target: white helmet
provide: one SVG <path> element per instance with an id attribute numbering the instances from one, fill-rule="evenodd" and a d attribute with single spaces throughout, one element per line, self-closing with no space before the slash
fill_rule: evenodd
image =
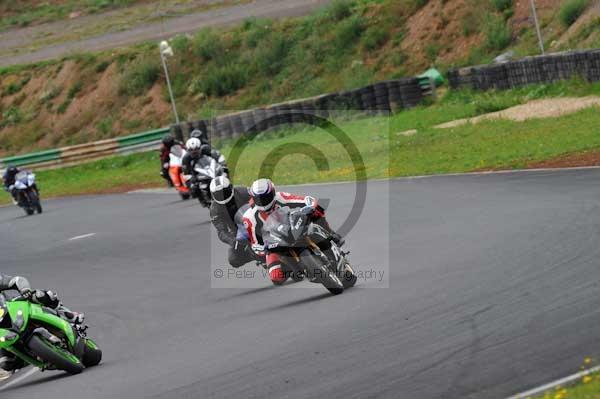
<path id="1" fill-rule="evenodd" d="M 276 194 L 275 187 L 270 179 L 261 178 L 255 181 L 252 185 L 249 191 L 250 196 L 253 198 L 256 209 L 260 211 L 270 211 L 275 201 Z"/>
<path id="2" fill-rule="evenodd" d="M 214 201 L 219 204 L 226 204 L 231 200 L 234 195 L 233 187 L 229 179 L 225 176 L 218 176 L 211 181 L 210 185 L 210 189 L 211 195 Z"/>
<path id="3" fill-rule="evenodd" d="M 189 151 L 199 150 L 202 144 L 200 140 L 197 138 L 191 138 L 187 140 L 186 145 L 186 149 Z"/>

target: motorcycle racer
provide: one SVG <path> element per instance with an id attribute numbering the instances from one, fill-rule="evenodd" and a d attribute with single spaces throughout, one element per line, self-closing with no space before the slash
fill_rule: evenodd
<path id="1" fill-rule="evenodd" d="M 182 167 L 184 175 L 193 175 L 194 165 L 204 156 L 208 156 L 214 158 L 218 163 L 222 165 L 227 174 L 227 166 L 225 158 L 219 151 L 214 149 L 208 144 L 203 144 L 199 138 L 193 137 L 186 141 L 186 149 L 187 151 L 182 160 Z"/>
<path id="2" fill-rule="evenodd" d="M 159 155 L 161 164 L 161 168 L 160 175 L 166 180 L 169 187 L 173 187 L 173 183 L 171 178 L 169 174 L 169 162 L 170 158 L 169 156 L 172 146 L 178 144 L 182 146 L 184 145 L 178 141 L 171 135 L 167 135 L 163 137 Z"/>
<path id="3" fill-rule="evenodd" d="M 210 207 L 210 216 L 213 224 L 217 231 L 219 239 L 223 242 L 229 245 L 228 260 L 232 267 L 238 268 L 247 263 L 259 259 L 252 250 L 245 231 L 242 220 L 242 215 L 249 207 L 250 196 L 247 187 L 241 186 L 234 187 L 229 179 L 224 176 L 218 176 L 210 183 L 210 191 L 213 200 Z"/>
<path id="4" fill-rule="evenodd" d="M 12 195 L 14 203 L 18 203 L 18 195 L 17 191 L 14 186 L 16 180 L 16 176 L 20 171 L 20 169 L 14 166 L 8 166 L 3 176 L 3 182 L 4 190 L 8 192 Z"/>
<path id="5" fill-rule="evenodd" d="M 8 192 L 12 195 L 14 204 L 22 204 L 18 189 L 15 188 L 16 178 L 17 174 L 24 171 L 24 170 L 14 166 L 8 166 L 3 176 L 3 180 L 4 190 Z M 40 191 L 35 183 L 31 187 L 37 191 Z"/>
<path id="6" fill-rule="evenodd" d="M 63 305 L 59 300 L 57 294 L 51 291 L 39 290 L 33 290 L 29 282 L 26 278 L 19 276 L 12 276 L 0 274 L 0 293 L 9 290 L 15 290 L 24 297 L 30 298 L 34 302 L 56 311 L 58 315 L 67 321 L 72 324 L 82 324 L 84 319 L 84 314 L 71 311 Z M 0 381 L 8 378 L 18 369 L 24 366 L 23 362 L 10 352 L 1 350 L 0 353 Z"/>
<path id="7" fill-rule="evenodd" d="M 291 208 L 306 207 L 313 207 L 312 218 L 314 223 L 322 227 L 330 233 L 334 241 L 340 246 L 344 243 L 342 237 L 331 229 L 325 217 L 325 211 L 318 203 L 316 199 L 310 196 L 301 196 L 277 191 L 271 180 L 262 178 L 255 181 L 252 185 L 249 191 L 251 197 L 250 208 L 243 214 L 243 222 L 253 249 L 258 254 L 265 254 L 269 275 L 273 283 L 279 285 L 286 281 L 289 276 L 282 268 L 282 263 L 278 254 L 265 252 L 264 244 L 262 236 L 262 228 L 264 223 L 272 212 L 279 207 L 287 206 Z"/>

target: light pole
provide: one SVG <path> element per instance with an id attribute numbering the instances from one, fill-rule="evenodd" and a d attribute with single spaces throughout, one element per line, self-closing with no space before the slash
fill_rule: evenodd
<path id="1" fill-rule="evenodd" d="M 533 17 L 536 29 L 540 47 L 542 55 L 546 54 L 545 53 L 543 40 L 540 28 L 536 9 L 535 0 L 531 0 L 531 5 Z"/>
<path id="2" fill-rule="evenodd" d="M 178 125 L 180 123 L 173 94 L 171 85 L 167 66 L 166 61 L 166 57 L 170 57 L 173 56 L 173 51 L 168 42 L 166 41 L 161 41 L 159 45 L 160 53 L 163 66 L 166 78 L 169 93 L 175 119 Z"/>

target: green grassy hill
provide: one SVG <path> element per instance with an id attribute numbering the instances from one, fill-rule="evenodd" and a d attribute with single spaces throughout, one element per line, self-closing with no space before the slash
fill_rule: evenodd
<path id="1" fill-rule="evenodd" d="M 279 20 L 248 20 L 242 25 L 224 30 L 206 29 L 189 36 L 179 36 L 170 40 L 176 55 L 169 62 L 175 94 L 182 119 L 197 119 L 214 113 L 246 108 L 343 89 L 354 88 L 376 81 L 415 74 L 432 65 L 444 69 L 453 66 L 485 62 L 509 48 L 521 55 L 536 53 L 536 39 L 528 20 L 528 6 L 509 0 L 339 0 L 307 17 Z M 172 118 L 156 43 L 147 44 L 96 54 L 83 54 L 41 64 L 0 69 L 0 156 L 102 139 L 167 125 Z M 547 0 L 540 13 L 549 47 L 556 50 L 577 46 L 589 47 L 600 46 L 600 18 L 589 4 L 576 12 L 566 23 L 561 22 L 565 7 L 578 0 Z"/>

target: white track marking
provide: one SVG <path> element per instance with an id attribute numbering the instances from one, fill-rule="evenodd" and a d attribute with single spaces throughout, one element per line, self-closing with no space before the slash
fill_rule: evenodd
<path id="1" fill-rule="evenodd" d="M 77 236 L 70 238 L 69 237 L 69 241 L 72 241 L 81 239 L 91 237 L 96 235 L 96 233 L 88 233 L 90 234 L 86 234 Z"/>
<path id="2" fill-rule="evenodd" d="M 562 386 L 571 383 L 576 380 L 580 379 L 587 375 L 600 371 L 600 365 L 595 367 L 572 375 L 530 390 L 507 398 L 508 399 L 523 399 L 531 397 L 542 394 L 558 386 Z"/>
<path id="3" fill-rule="evenodd" d="M 32 368 L 23 374 L 16 377 L 16 378 L 12 379 L 7 383 L 1 387 L 0 386 L 0 391 L 1 391 L 11 386 L 20 382 L 34 374 L 40 370 L 37 368 Z"/>

